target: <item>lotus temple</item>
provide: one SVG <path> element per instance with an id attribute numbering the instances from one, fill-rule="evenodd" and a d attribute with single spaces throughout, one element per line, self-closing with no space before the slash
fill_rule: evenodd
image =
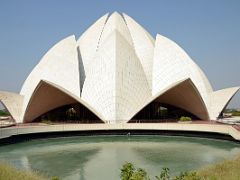
<path id="1" fill-rule="evenodd" d="M 181 115 L 189 116 L 193 119 L 204 120 L 216 120 L 221 116 L 223 111 L 240 87 L 235 87 L 214 91 L 208 79 L 202 70 L 178 44 L 164 36 L 157 34 L 156 38 L 152 37 L 146 30 L 133 19 L 127 15 L 116 13 L 106 14 L 99 19 L 82 34 L 78 40 L 74 35 L 67 37 L 56 44 L 45 54 L 26 79 L 19 94 L 0 91 L 0 99 L 2 103 L 9 112 L 16 123 L 21 123 L 38 122 L 43 119 L 56 119 L 67 118 L 67 112 L 73 112 L 73 119 L 82 120 L 87 119 L 89 123 L 94 122 L 98 122 L 111 124 L 126 123 L 138 120 L 143 120 L 147 122 L 151 120 L 159 120 L 179 118 Z"/>
<path id="2" fill-rule="evenodd" d="M 153 175 L 158 175 L 163 167 L 168 167 L 174 174 L 197 170 L 227 159 L 231 159 L 240 153 L 240 119 L 235 124 L 225 123 L 228 118 L 223 118 L 225 109 L 240 87 L 235 87 L 214 91 L 207 77 L 201 69 L 180 46 L 173 41 L 159 34 L 154 38 L 140 25 L 128 15 L 115 12 L 102 16 L 77 39 L 73 35 L 65 38 L 52 47 L 42 58 L 27 77 L 19 93 L 0 91 L 0 101 L 8 112 L 9 124 L 0 115 L 0 160 L 15 165 L 17 169 L 43 173 L 54 179 L 87 179 L 95 180 L 104 179 L 119 179 L 121 165 L 127 162 L 132 162 Z M 190 121 L 181 121 L 186 117 Z"/>

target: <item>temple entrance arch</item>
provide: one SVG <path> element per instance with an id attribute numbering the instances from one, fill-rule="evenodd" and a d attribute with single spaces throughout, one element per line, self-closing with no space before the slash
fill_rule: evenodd
<path id="1" fill-rule="evenodd" d="M 65 105 L 64 105 L 60 107 L 56 108 L 41 115 L 33 121 L 36 122 L 42 122 L 46 121 L 57 122 L 78 123 L 103 123 L 97 116 L 84 106 L 81 104 L 77 102 L 74 103 Z"/>
<path id="2" fill-rule="evenodd" d="M 178 120 L 182 116 L 188 116 L 194 119 L 199 120 L 209 120 L 208 112 L 204 102 L 201 97 L 197 89 L 190 78 L 185 80 L 180 82 L 173 87 L 171 87 L 164 92 L 157 95 L 143 108 L 134 115 L 129 122 L 133 122 L 137 120 L 142 121 L 148 122 L 159 120 L 160 123 L 162 119 L 167 119 Z"/>
<path id="3" fill-rule="evenodd" d="M 129 122 L 130 123 L 139 122 L 144 123 L 148 123 L 167 122 L 174 122 L 180 119 L 180 117 L 185 116 L 189 117 L 194 120 L 200 119 L 191 113 L 186 111 L 186 110 L 167 104 L 161 103 L 162 102 L 153 101 L 144 108 L 133 117 Z"/>
<path id="4" fill-rule="evenodd" d="M 0 125 L 1 127 L 2 121 L 6 120 L 10 121 L 15 122 L 13 117 L 7 108 L 1 100 L 0 101 L 0 122 L 1 120 Z"/>
<path id="5" fill-rule="evenodd" d="M 66 120 L 90 120 L 87 122 L 91 123 L 91 120 L 95 122 L 102 122 L 99 116 L 95 113 L 93 109 L 91 109 L 79 99 L 76 98 L 69 94 L 59 87 L 58 87 L 53 84 L 43 81 L 41 81 L 35 90 L 27 107 L 24 117 L 24 122 L 30 122 L 44 120 L 42 119 L 59 121 Z M 74 111 L 76 112 L 74 116 Z M 72 114 L 71 111 L 71 107 L 72 109 Z"/>

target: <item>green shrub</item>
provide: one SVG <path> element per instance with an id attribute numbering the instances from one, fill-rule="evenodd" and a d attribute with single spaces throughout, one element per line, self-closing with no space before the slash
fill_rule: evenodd
<path id="1" fill-rule="evenodd" d="M 158 180 L 170 180 L 170 172 L 169 168 L 162 168 L 162 170 L 160 174 L 160 176 L 156 176 L 154 177 Z"/>
<path id="2" fill-rule="evenodd" d="M 195 172 L 182 172 L 184 173 L 180 173 L 180 175 L 175 177 L 173 180 L 201 180 L 202 178 Z"/>
<path id="3" fill-rule="evenodd" d="M 121 180 L 150 180 L 150 179 L 146 171 L 145 170 L 140 168 L 136 169 L 132 163 L 127 163 L 125 164 L 124 164 L 121 170 Z M 162 168 L 162 171 L 161 171 L 159 176 L 155 176 L 155 179 L 158 180 L 202 180 L 202 178 L 195 172 L 184 172 L 180 174 L 180 175 L 173 178 L 171 178 L 169 168 Z"/>
<path id="4" fill-rule="evenodd" d="M 135 170 L 135 168 L 133 164 L 131 163 L 127 163 L 125 164 L 124 164 L 121 170 L 121 175 L 120 175 L 122 180 L 129 180 Z"/>
<path id="5" fill-rule="evenodd" d="M 189 117 L 185 116 L 187 117 L 183 116 L 178 120 L 186 122 L 184 121 L 191 121 L 192 120 L 191 117 Z"/>
<path id="6" fill-rule="evenodd" d="M 128 162 L 124 164 L 121 170 L 121 175 L 120 173 L 121 180 L 149 180 L 148 176 L 147 178 L 147 173 L 144 169 L 140 168 L 136 169 L 133 164 Z"/>
<path id="7" fill-rule="evenodd" d="M 50 179 L 52 180 L 60 180 L 59 177 L 55 176 Z"/>
<path id="8" fill-rule="evenodd" d="M 240 169 L 240 155 L 235 158 L 230 160 L 226 160 L 220 163 L 213 165 L 208 166 L 210 167 L 206 167 L 203 169 L 199 170 L 196 172 L 184 172 L 173 178 L 170 174 L 170 170 L 167 168 L 162 168 L 162 170 L 159 176 L 155 176 L 154 180 L 219 180 L 217 179 L 226 180 L 239 180 L 240 174 L 239 167 Z M 138 177 L 138 175 L 133 176 L 133 174 L 137 171 L 133 164 L 129 163 L 126 164 L 122 166 L 125 168 L 122 168 L 121 174 L 121 179 L 123 180 L 146 180 L 144 179 L 150 180 L 146 172 L 146 171 L 143 170 L 144 173 L 140 173 L 143 171 L 141 170 Z M 129 174 L 126 176 L 125 172 Z M 126 177 L 124 179 L 122 177 Z"/>
<path id="9" fill-rule="evenodd" d="M 147 178 L 147 172 L 143 169 L 139 168 L 132 174 L 132 178 L 131 176 L 130 180 L 149 180 L 148 176 Z"/>
<path id="10" fill-rule="evenodd" d="M 40 123 L 51 124 L 52 124 L 52 121 L 50 120 L 44 119 L 40 121 L 42 122 Z"/>

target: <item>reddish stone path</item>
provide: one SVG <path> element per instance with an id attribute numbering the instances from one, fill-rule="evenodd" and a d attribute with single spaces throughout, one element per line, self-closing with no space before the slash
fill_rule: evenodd
<path id="1" fill-rule="evenodd" d="M 240 125 L 233 125 L 233 126 L 236 130 L 240 131 Z"/>

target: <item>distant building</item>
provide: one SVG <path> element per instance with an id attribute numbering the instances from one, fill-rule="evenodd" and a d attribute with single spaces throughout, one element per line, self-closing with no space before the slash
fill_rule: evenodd
<path id="1" fill-rule="evenodd" d="M 110 15 L 106 14 L 95 22 L 92 26 L 87 29 L 77 41 L 73 35 L 59 42 L 48 51 L 32 71 L 24 83 L 20 93 L 0 92 L 0 99 L 17 123 L 18 122 L 31 122 L 41 118 L 48 117 L 55 114 L 58 118 L 67 116 L 66 113 L 69 109 L 74 108 L 74 113 L 70 113 L 71 118 L 80 118 L 90 119 L 99 118 L 103 122 L 118 123 L 127 122 L 133 119 L 145 119 L 172 118 L 181 116 L 181 114 L 188 113 L 199 119 L 206 120 L 216 120 L 222 112 L 233 96 L 239 89 L 239 87 L 230 88 L 217 91 L 213 91 L 212 87 L 203 71 L 199 67 L 188 55 L 182 48 L 173 41 L 163 36 L 158 34 L 155 39 L 141 26 L 129 16 L 125 14 L 114 13 Z M 168 108 L 168 111 L 160 109 L 159 106 Z"/>

